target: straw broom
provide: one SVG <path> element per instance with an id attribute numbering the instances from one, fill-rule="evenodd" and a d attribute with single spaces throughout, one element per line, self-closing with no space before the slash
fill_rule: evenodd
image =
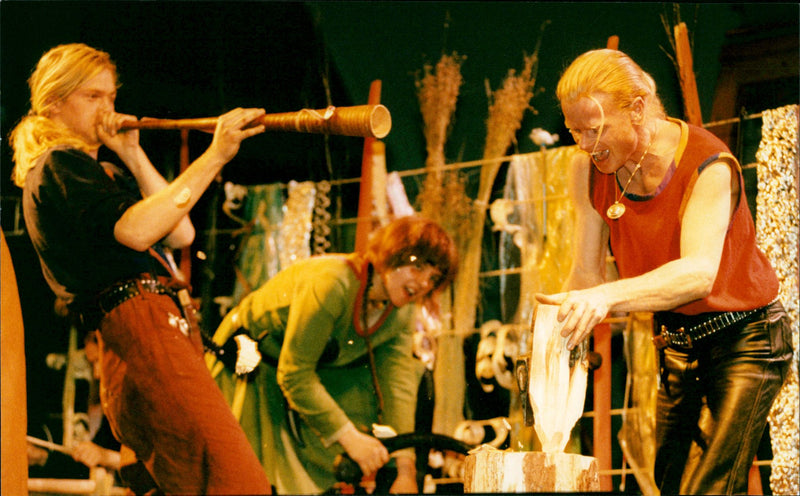
<path id="1" fill-rule="evenodd" d="M 471 214 L 471 200 L 466 196 L 463 182 L 455 172 L 444 174 L 445 156 L 444 149 L 447 138 L 452 127 L 452 122 L 461 85 L 463 81 L 460 69 L 465 58 L 455 53 L 451 55 L 443 54 L 436 66 L 426 65 L 424 77 L 416 82 L 423 121 L 427 155 L 425 166 L 427 171 L 425 179 L 417 200 L 422 215 L 439 223 L 456 239 L 461 238 L 465 218 Z"/>
<path id="2" fill-rule="evenodd" d="M 456 172 L 444 173 L 445 158 L 444 147 L 449 133 L 462 80 L 460 69 L 464 59 L 453 52 L 452 56 L 444 54 L 435 67 L 428 65 L 424 67 L 424 77 L 416 82 L 423 121 L 427 152 L 426 165 L 427 174 L 417 199 L 421 214 L 437 222 L 449 232 L 458 246 L 466 233 L 462 226 L 470 226 L 468 221 L 472 211 L 471 199 L 466 195 L 464 183 Z M 445 292 L 440 299 L 440 318 L 448 321 L 441 324 L 445 332 L 437 336 L 436 366 L 434 370 L 435 402 L 432 431 L 449 435 L 453 433 L 457 422 L 463 417 L 461 410 L 465 397 L 463 343 L 460 335 L 452 332 L 450 292 Z"/>
<path id="3" fill-rule="evenodd" d="M 454 332 L 447 341 L 440 338 L 438 365 L 434 379 L 436 384 L 436 403 L 434 411 L 434 431 L 447 434 L 452 433 L 463 418 L 464 392 L 464 373 L 463 340 L 474 331 L 477 306 L 479 302 L 479 291 L 483 230 L 488 203 L 495 178 L 502 161 L 490 160 L 481 167 L 479 190 L 475 201 L 471 203 L 459 230 L 459 235 L 456 239 L 460 258 L 459 269 L 453 284 L 453 296 L 452 311 Z M 502 87 L 492 94 L 487 123 L 487 138 L 483 155 L 484 160 L 503 157 L 509 147 L 515 140 L 515 133 L 519 130 L 524 112 L 530 108 L 529 102 L 532 97 L 535 78 L 535 70 L 538 65 L 537 52 L 525 59 L 524 69 L 519 75 L 510 70 Z M 450 381 L 447 387 L 439 384 L 445 381 Z M 438 393 L 443 390 L 444 398 Z M 460 383 L 451 384 L 455 380 Z"/>
<path id="4" fill-rule="evenodd" d="M 455 329 L 465 333 L 469 332 L 474 328 L 479 292 L 479 276 L 481 265 L 481 252 L 486 211 L 496 175 L 503 162 L 490 160 L 481 167 L 479 188 L 471 216 L 470 233 L 459 252 L 462 257 L 459 271 L 454 282 L 455 294 L 453 309 Z M 525 56 L 523 69 L 518 75 L 515 70 L 510 70 L 501 87 L 490 95 L 489 115 L 487 119 L 487 135 L 483 158 L 488 159 L 503 157 L 510 146 L 516 142 L 515 135 L 520 128 L 524 114 L 528 109 L 532 109 L 529 102 L 534 95 L 535 78 L 538 67 L 538 45 L 533 55 Z"/>
<path id="5" fill-rule="evenodd" d="M 453 52 L 452 56 L 444 53 L 435 67 L 428 64 L 424 68 L 424 77 L 416 81 L 421 112 L 423 119 L 427 155 L 425 167 L 427 172 L 421 190 L 416 199 L 422 215 L 437 222 L 450 233 L 456 242 L 466 234 L 463 226 L 467 225 L 472 212 L 471 199 L 466 195 L 464 182 L 455 171 L 444 174 L 445 157 L 444 150 L 446 141 L 452 126 L 452 120 L 455 110 L 460 88 L 463 82 L 460 70 L 464 58 Z"/>

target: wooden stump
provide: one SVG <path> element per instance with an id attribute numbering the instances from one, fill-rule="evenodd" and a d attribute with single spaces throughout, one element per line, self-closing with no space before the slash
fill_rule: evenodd
<path id="1" fill-rule="evenodd" d="M 600 491 L 597 461 L 592 457 L 560 452 L 513 452 L 490 449 L 482 449 L 469 454 L 465 459 L 464 478 L 464 493 L 495 493 L 506 492 L 510 493 L 543 492 L 547 493 L 562 492 L 596 492 Z"/>

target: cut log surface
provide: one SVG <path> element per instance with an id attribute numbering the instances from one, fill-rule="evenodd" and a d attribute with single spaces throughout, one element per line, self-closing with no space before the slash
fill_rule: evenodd
<path id="1" fill-rule="evenodd" d="M 581 455 L 553 452 L 514 452 L 491 449 L 479 449 L 468 455 L 465 460 L 464 481 L 464 493 L 502 492 L 507 493 L 542 492 L 546 493 L 559 492 L 599 492 L 600 488 L 597 462 L 595 458 Z"/>

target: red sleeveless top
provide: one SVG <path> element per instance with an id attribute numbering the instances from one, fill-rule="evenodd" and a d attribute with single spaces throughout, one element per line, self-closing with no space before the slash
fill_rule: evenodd
<path id="1" fill-rule="evenodd" d="M 775 299 L 779 290 L 779 281 L 767 258 L 757 247 L 754 223 L 746 198 L 743 177 L 738 162 L 721 141 L 705 129 L 677 120 L 672 121 L 681 124 L 681 140 L 674 160 L 657 191 L 649 196 L 625 195 L 621 201 L 626 207 L 626 214 L 616 220 L 607 218 L 606 209 L 614 203 L 619 190 L 615 174 L 603 174 L 591 166 L 590 179 L 590 196 L 593 205 L 610 228 L 610 245 L 621 278 L 630 278 L 643 274 L 680 257 L 681 218 L 698 176 L 705 167 L 718 160 L 728 162 L 738 178 L 741 192 L 725 238 L 719 270 L 710 294 L 705 298 L 684 304 L 673 311 L 690 315 L 708 312 L 749 310 L 765 306 Z"/>

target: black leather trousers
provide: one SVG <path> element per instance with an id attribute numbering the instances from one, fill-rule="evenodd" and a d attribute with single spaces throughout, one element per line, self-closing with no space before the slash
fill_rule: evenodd
<path id="1" fill-rule="evenodd" d="M 770 408 L 784 381 L 792 356 L 791 332 L 789 319 L 781 303 L 777 302 L 743 321 L 726 328 L 699 342 L 692 349 L 664 348 L 661 354 L 661 380 L 657 405 L 655 479 L 663 495 L 678 494 L 746 494 L 748 474 L 765 427 Z"/>

